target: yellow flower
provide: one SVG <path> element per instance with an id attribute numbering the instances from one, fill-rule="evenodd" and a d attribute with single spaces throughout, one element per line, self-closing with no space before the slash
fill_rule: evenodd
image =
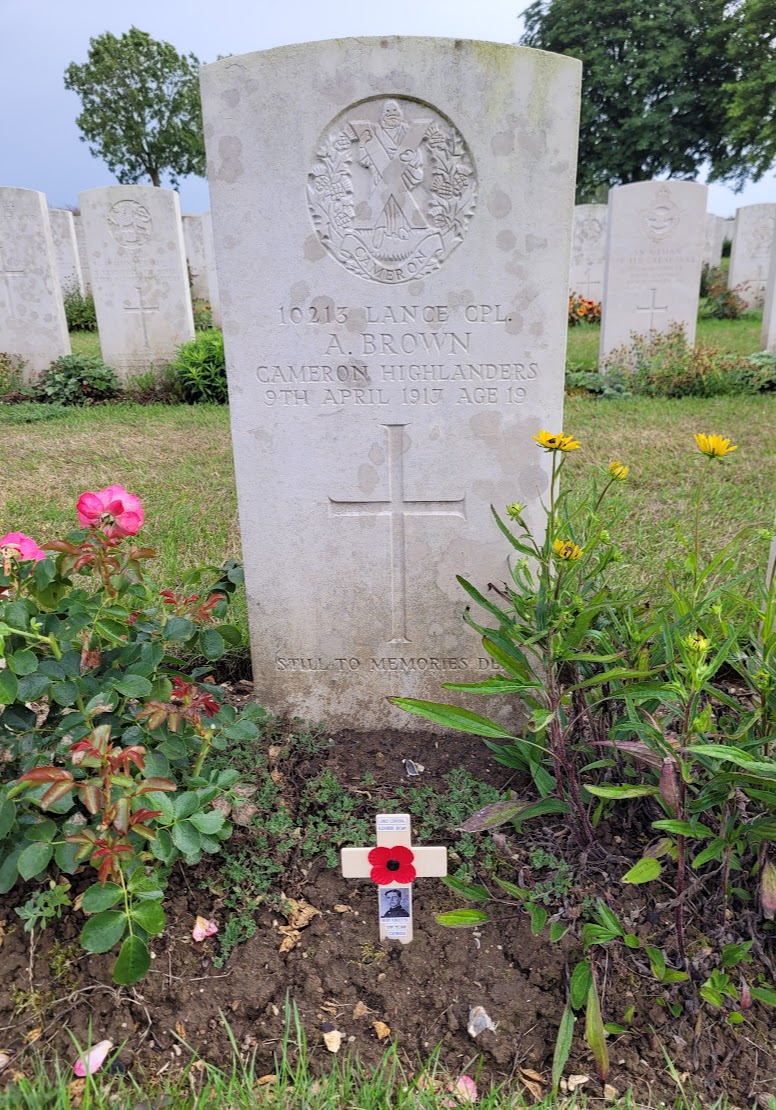
<path id="1" fill-rule="evenodd" d="M 581 448 L 581 443 L 576 441 L 572 435 L 565 435 L 564 433 L 554 434 L 541 429 L 537 435 L 532 437 L 540 446 L 549 451 L 569 451 Z"/>
<path id="2" fill-rule="evenodd" d="M 512 519 L 519 520 L 525 508 L 525 505 L 518 503 L 512 503 L 506 507 L 506 514 Z"/>
<path id="3" fill-rule="evenodd" d="M 554 542 L 554 549 L 557 556 L 562 560 L 571 561 L 579 559 L 583 553 L 583 549 L 576 545 L 573 541 L 556 539 Z"/>
<path id="4" fill-rule="evenodd" d="M 694 438 L 700 451 L 709 458 L 722 458 L 728 455 L 737 449 L 737 445 L 732 445 L 729 438 L 724 438 L 720 435 L 707 435 L 702 433 L 694 434 Z"/>
<path id="5" fill-rule="evenodd" d="M 624 481 L 627 477 L 629 473 L 629 467 L 618 461 L 614 461 L 609 464 L 608 471 L 612 478 L 619 481 Z"/>
<path id="6" fill-rule="evenodd" d="M 702 654 L 708 651 L 709 645 L 708 639 L 700 634 L 686 636 L 684 641 L 685 645 L 689 650 Z"/>

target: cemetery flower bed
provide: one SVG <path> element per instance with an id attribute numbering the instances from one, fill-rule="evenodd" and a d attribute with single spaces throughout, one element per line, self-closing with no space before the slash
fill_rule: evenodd
<path id="1" fill-rule="evenodd" d="M 598 484 L 569 496 L 559 493 L 559 474 L 581 450 L 574 435 L 541 430 L 533 437 L 552 462 L 547 534 L 534 538 L 516 502 L 495 518 L 510 546 L 536 563 L 516 562 L 512 585 L 494 590 L 494 602 L 462 583 L 496 628 L 467 619 L 503 672 L 482 682 L 480 694 L 517 693 L 533 717 L 523 732 L 450 705 L 396 699 L 403 707 L 459 732 L 339 733 L 273 720 L 252 701 L 248 683 L 237 690 L 214 683 L 208 669 L 182 674 L 174 645 L 193 645 L 216 666 L 231 635 L 224 608 L 240 573 L 234 564 L 189 575 L 181 589 L 150 590 L 141 565 L 154 553 L 137 545 L 145 513 L 140 500 L 118 485 L 80 495 L 76 509 L 80 529 L 42 547 L 20 531 L 3 536 L 0 614 L 5 780 L 0 816 L 4 983 L 0 995 L 6 1079 L 13 1078 L 30 1046 L 66 1058 L 73 1046 L 106 1041 L 138 1075 L 178 1061 L 178 1038 L 218 1065 L 235 1045 L 269 1071 L 282 1037 L 289 997 L 309 1037 L 314 1065 L 325 1069 L 334 1049 L 375 1066 L 393 1044 L 410 1070 L 435 1050 L 452 1076 L 476 1069 L 480 1084 L 510 1080 L 524 1093 L 541 1097 L 573 1073 L 593 1095 L 633 1089 L 641 1102 L 672 1097 L 679 1081 L 704 1098 L 750 1099 L 773 1091 L 776 993 L 772 946 L 776 896 L 771 789 L 773 604 L 734 573 L 736 545 L 715 556 L 701 539 L 702 491 L 711 468 L 730 465 L 738 446 L 720 434 L 696 433 L 697 493 L 684 564 L 673 565 L 671 597 L 651 612 L 606 587 L 616 552 L 600 515 L 605 496 L 630 478 L 628 463 L 611 460 Z M 371 852 L 360 882 L 339 874 L 339 849 L 372 844 L 374 814 L 410 814 L 413 846 Z M 413 944 L 378 939 L 375 884 L 414 883 Z M 448 849 L 450 877 L 423 865 L 429 843 Z M 634 660 L 611 644 L 634 619 L 647 631 L 629 631 Z M 87 572 L 87 588 L 72 583 L 75 572 Z"/>

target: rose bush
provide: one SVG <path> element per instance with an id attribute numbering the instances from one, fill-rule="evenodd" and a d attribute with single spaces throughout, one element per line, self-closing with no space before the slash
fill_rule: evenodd
<path id="1" fill-rule="evenodd" d="M 104 952 L 121 943 L 113 977 L 120 983 L 138 980 L 150 966 L 149 940 L 164 929 L 163 895 L 170 867 L 178 859 L 193 865 L 206 853 L 216 853 L 232 829 L 215 802 L 235 786 L 236 772 L 211 770 L 207 757 L 230 740 L 255 737 L 264 711 L 253 705 L 237 715 L 203 667 L 185 674 L 185 657 L 217 660 L 241 635 L 225 620 L 230 596 L 242 579 L 242 568 L 232 560 L 185 574 L 180 588 L 159 592 L 142 568 L 155 552 L 135 542 L 145 518 L 141 501 L 118 484 L 80 496 L 76 510 L 81 528 L 42 547 L 21 532 L 8 532 L 0 541 L 0 827 L 0 894 L 10 891 L 18 881 L 38 882 L 95 871 L 96 882 L 80 892 L 80 908 L 87 916 L 80 938 L 90 952 Z"/>

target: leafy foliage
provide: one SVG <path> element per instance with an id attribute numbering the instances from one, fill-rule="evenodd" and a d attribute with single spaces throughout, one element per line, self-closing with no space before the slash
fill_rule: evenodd
<path id="1" fill-rule="evenodd" d="M 718 163 L 725 154 L 725 84 L 735 80 L 735 68 L 725 48 L 737 19 L 727 0 L 599 0 L 594 4 L 580 4 L 575 0 L 536 0 L 525 10 L 525 32 L 520 43 L 582 59 L 583 77 L 577 198 L 579 203 L 603 199 L 610 186 L 664 176 L 694 178 L 704 162 Z"/>
<path id="2" fill-rule="evenodd" d="M 87 62 L 81 65 L 72 62 L 65 71 L 65 87 L 81 96 L 82 108 L 76 122 L 93 155 L 104 160 L 121 184 L 135 184 L 148 177 L 153 185 L 160 186 L 163 175 L 168 175 L 172 186 L 177 186 L 180 178 L 190 174 L 203 175 L 205 162 L 198 77 L 199 61 L 193 54 L 181 55 L 169 43 L 156 41 L 148 34 L 133 27 L 119 38 L 108 31 L 91 39 Z"/>
<path id="3" fill-rule="evenodd" d="M 0 793 L 0 894 L 9 892 L 19 879 L 40 882 L 94 868 L 97 881 L 84 892 L 80 905 L 88 917 L 81 931 L 81 943 L 89 952 L 105 952 L 121 944 L 113 976 L 120 983 L 135 982 L 150 966 L 149 939 L 164 929 L 163 895 L 170 867 L 179 858 L 190 864 L 219 849 L 232 830 L 222 810 L 213 805 L 237 783 L 237 772 L 212 768 L 211 753 L 228 745 L 232 736 L 258 735 L 259 706 L 248 706 L 239 717 L 232 706 L 220 705 L 220 689 L 195 672 L 193 679 L 180 674 L 182 652 L 217 661 L 240 634 L 224 621 L 229 597 L 243 578 L 240 566 L 233 562 L 188 573 L 181 588 L 157 592 L 144 575 L 143 565 L 155 552 L 137 545 L 134 536 L 143 523 L 140 501 L 115 486 L 79 499 L 79 518 L 93 511 L 95 522 L 46 545 L 57 556 L 46 556 L 29 538 L 10 533 L 0 551 L 0 648 L 6 665 L 0 672 L 0 744 L 5 755 Z M 66 904 L 66 879 L 33 895 L 19 913 L 29 924 L 41 925 Z"/>
<path id="4" fill-rule="evenodd" d="M 228 402 L 228 396 L 223 334 L 219 329 L 211 329 L 197 334 L 195 338 L 181 345 L 176 358 L 170 365 L 170 370 L 176 374 L 184 399 L 190 403 L 211 402 L 224 404 Z"/>
<path id="5" fill-rule="evenodd" d="M 94 299 L 91 292 L 82 293 L 78 286 L 72 286 L 63 292 L 63 299 L 68 331 L 86 331 L 93 332 L 97 331 L 97 323 Z"/>
<path id="6" fill-rule="evenodd" d="M 99 356 L 69 355 L 63 356 L 52 363 L 36 387 L 37 395 L 44 401 L 60 405 L 83 405 L 113 399 L 121 393 L 121 386 L 114 370 L 106 365 Z"/>

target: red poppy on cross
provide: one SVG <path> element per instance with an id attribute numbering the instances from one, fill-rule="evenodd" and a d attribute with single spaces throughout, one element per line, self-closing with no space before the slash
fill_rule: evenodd
<path id="1" fill-rule="evenodd" d="M 416 878 L 441 877 L 447 875 L 447 849 L 443 847 L 413 847 L 411 841 L 411 824 L 409 814 L 377 814 L 376 819 L 376 847 L 346 847 L 341 850 L 342 875 L 346 878 L 371 878 L 378 888 L 380 939 L 396 939 L 408 944 L 412 939 L 412 884 Z"/>

